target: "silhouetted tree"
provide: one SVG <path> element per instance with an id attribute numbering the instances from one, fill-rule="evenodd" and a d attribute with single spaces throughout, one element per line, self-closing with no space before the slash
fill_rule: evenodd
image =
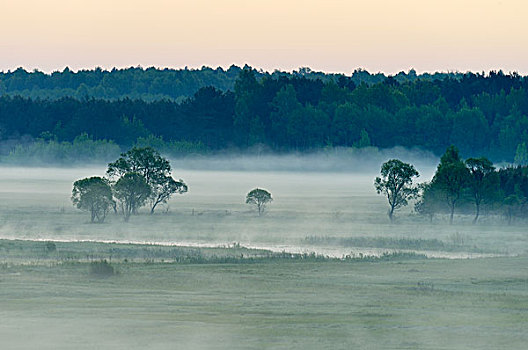
<path id="1" fill-rule="evenodd" d="M 249 204 L 255 205 L 258 211 L 259 216 L 261 216 L 265 209 L 268 204 L 273 200 L 271 193 L 264 189 L 257 188 L 250 191 L 246 196 L 246 203 Z"/>
<path id="2" fill-rule="evenodd" d="M 460 158 L 458 149 L 454 146 L 450 146 L 446 151 L 442 157 L 432 181 L 432 186 L 441 192 L 450 210 L 450 222 L 452 225 L 455 209 L 456 207 L 462 197 L 463 191 L 467 185 L 469 180 L 469 172 L 466 166 Z"/>
<path id="3" fill-rule="evenodd" d="M 496 195 L 498 188 L 499 179 L 492 162 L 484 157 L 479 158 L 470 158 L 466 160 L 466 165 L 469 171 L 468 186 L 470 197 L 475 206 L 476 211 L 473 221 L 474 225 L 476 223 L 479 217 L 481 204 L 486 201 L 491 201 Z"/>
<path id="4" fill-rule="evenodd" d="M 182 194 L 188 192 L 188 187 L 181 179 L 177 181 L 172 178 L 171 173 L 172 170 L 169 161 L 160 155 L 158 151 L 150 147 L 140 148 L 135 147 L 127 152 L 122 154 L 120 158 L 114 162 L 108 165 L 107 176 L 114 179 L 119 178 L 128 173 L 135 173 L 143 176 L 150 189 L 151 215 L 155 209 L 160 203 L 164 203 L 174 194 Z M 133 208 L 134 214 L 137 208 Z"/>
<path id="5" fill-rule="evenodd" d="M 125 221 L 129 220 L 131 214 L 137 211 L 148 199 L 151 194 L 151 188 L 141 174 L 133 172 L 122 175 L 113 187 L 115 195 L 119 203 Z"/>
<path id="6" fill-rule="evenodd" d="M 432 222 L 435 214 L 439 212 L 440 208 L 439 201 L 439 194 L 437 189 L 432 186 L 431 182 L 428 182 L 417 185 L 420 192 L 419 199 L 415 204 L 414 209 L 417 213 L 426 217 L 429 218 L 429 221 Z"/>
<path id="7" fill-rule="evenodd" d="M 152 193 L 150 197 L 151 207 L 150 213 L 153 214 L 156 207 L 160 204 L 166 203 L 173 194 L 182 194 L 188 192 L 188 186 L 181 179 L 178 181 L 174 180 L 171 176 L 165 176 L 164 178 L 160 178 L 154 183 L 151 186 Z"/>
<path id="8" fill-rule="evenodd" d="M 393 222 L 393 217 L 394 211 L 408 204 L 408 200 L 415 198 L 418 192 L 417 188 L 413 186 L 413 178 L 420 176 L 413 165 L 405 163 L 397 159 L 391 159 L 383 164 L 381 168 L 381 177 L 376 177 L 374 184 L 377 193 L 386 195 L 390 207 L 388 214 L 390 221 Z"/>
<path id="9" fill-rule="evenodd" d="M 114 202 L 111 188 L 107 180 L 100 177 L 92 177 L 74 181 L 71 199 L 74 205 L 79 209 L 89 211 L 91 215 L 91 222 L 103 222 L 109 209 L 113 206 Z"/>

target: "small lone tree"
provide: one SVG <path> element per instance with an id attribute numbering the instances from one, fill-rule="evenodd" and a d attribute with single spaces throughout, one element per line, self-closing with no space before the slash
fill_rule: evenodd
<path id="1" fill-rule="evenodd" d="M 114 186 L 114 190 L 115 196 L 118 200 L 120 205 L 121 211 L 124 216 L 125 221 L 129 220 L 131 214 L 137 211 L 147 200 L 151 194 L 151 189 L 142 175 L 133 172 L 124 174 L 116 183 Z"/>
<path id="2" fill-rule="evenodd" d="M 150 207 L 150 213 L 153 214 L 157 206 L 168 201 L 173 194 L 182 194 L 188 192 L 188 187 L 181 179 L 178 181 L 174 180 L 171 175 L 172 170 L 169 161 L 160 155 L 160 153 L 151 147 L 147 147 L 141 148 L 135 147 L 125 153 L 123 153 L 119 159 L 112 163 L 108 164 L 107 175 L 110 178 L 116 180 L 128 173 L 136 173 L 144 177 L 145 181 L 150 187 L 151 191 L 149 199 Z M 135 208 L 132 213 L 137 212 Z"/>
<path id="3" fill-rule="evenodd" d="M 255 205 L 257 208 L 260 217 L 264 211 L 267 204 L 273 200 L 270 192 L 264 189 L 255 188 L 248 193 L 246 197 L 246 203 L 249 204 Z"/>
<path id="4" fill-rule="evenodd" d="M 392 223 L 394 219 L 393 215 L 395 210 L 407 205 L 409 200 L 414 198 L 418 192 L 418 188 L 413 186 L 413 177 L 420 177 L 418 172 L 413 165 L 405 163 L 397 159 L 391 159 L 383 164 L 381 168 L 381 177 L 376 177 L 374 184 L 377 193 L 386 195 L 390 206 L 388 214 L 390 220 Z"/>
<path id="5" fill-rule="evenodd" d="M 73 185 L 72 195 L 71 199 L 74 205 L 79 209 L 89 211 L 91 215 L 91 222 L 104 222 L 109 209 L 114 205 L 114 202 L 111 187 L 106 179 L 99 177 L 91 177 L 75 181 Z"/>

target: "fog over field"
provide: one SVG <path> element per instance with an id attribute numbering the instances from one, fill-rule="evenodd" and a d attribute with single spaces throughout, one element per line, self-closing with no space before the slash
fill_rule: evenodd
<path id="1" fill-rule="evenodd" d="M 413 212 L 413 203 L 397 212 L 395 222 L 390 224 L 386 197 L 376 194 L 373 184 L 383 162 L 395 156 L 415 165 L 421 175 L 418 181 L 430 181 L 439 159 L 419 152 L 387 153 L 371 150 L 365 153 L 325 152 L 309 155 L 224 155 L 171 160 L 174 177 L 189 184 L 189 193 L 175 196 L 151 216 L 147 207 L 124 223 L 122 215 L 109 214 L 104 224 L 91 224 L 89 213 L 74 208 L 70 199 L 73 182 L 84 177 L 105 175 L 107 163 L 86 167 L 0 167 L 0 319 L 10 320 L 0 324 L 0 345 L 15 349 L 146 349 L 186 348 L 191 349 L 417 349 L 497 349 L 506 344 L 512 349 L 522 349 L 526 342 L 527 258 L 528 246 L 525 223 L 517 220 L 508 226 L 504 217 L 484 214 L 476 225 L 471 224 L 473 215 L 458 215 L 450 226 L 447 214 L 436 215 L 432 223 Z M 270 191 L 274 199 L 262 217 L 244 201 L 246 194 L 256 186 Z"/>
<path id="2" fill-rule="evenodd" d="M 358 153 L 335 152 L 306 155 L 283 155 L 195 157 L 171 161 L 174 177 L 183 179 L 189 186 L 189 192 L 183 195 L 174 195 L 167 205 L 158 208 L 154 215 L 149 215 L 147 209 L 143 209 L 127 223 L 112 212 L 104 224 L 90 224 L 88 214 L 73 207 L 70 200 L 72 184 L 76 179 L 105 174 L 106 164 L 91 167 L 65 168 L 4 167 L 0 169 L 0 237 L 15 239 L 60 240 L 83 240 L 157 243 L 183 245 L 212 246 L 238 243 L 244 246 L 294 252 L 313 252 L 339 257 L 348 254 L 380 254 L 403 246 L 378 239 L 438 240 L 450 246 L 461 245 L 449 253 L 427 252 L 431 257 L 476 257 L 480 254 L 519 254 L 528 251 L 524 227 L 515 225 L 507 226 L 502 218 L 494 216 L 483 216 L 477 225 L 471 225 L 471 215 L 458 217 L 454 225 L 447 225 L 447 219 L 440 214 L 432 223 L 412 212 L 413 203 L 396 213 L 396 224 L 390 224 L 386 214 L 388 207 L 384 197 L 375 193 L 373 182 L 381 163 L 399 152 L 401 158 L 414 164 L 421 175 L 418 181 L 430 181 L 438 160 L 432 155 L 416 151 L 391 150 L 384 153 L 372 150 Z M 255 187 L 265 188 L 272 193 L 274 200 L 268 207 L 264 216 L 258 217 L 254 209 L 245 203 L 245 195 Z"/>

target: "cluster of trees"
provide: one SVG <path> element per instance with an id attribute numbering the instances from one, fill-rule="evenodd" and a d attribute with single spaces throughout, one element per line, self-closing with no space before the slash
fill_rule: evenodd
<path id="1" fill-rule="evenodd" d="M 204 149 L 215 150 L 230 148 L 246 149 L 258 145 L 265 145 L 275 151 L 308 150 L 327 146 L 360 147 L 371 146 L 386 148 L 395 146 L 418 147 L 440 154 L 451 144 L 457 144 L 465 157 L 484 155 L 493 160 L 518 161 L 523 165 L 527 163 L 526 148 L 528 141 L 528 79 L 519 75 L 494 72 L 487 74 L 446 74 L 439 76 L 418 76 L 414 73 L 385 77 L 358 70 L 352 77 L 341 75 L 327 75 L 306 70 L 292 73 L 265 74 L 247 67 L 228 73 L 238 72 L 231 88 L 207 86 L 199 89 L 191 96 L 182 100 L 167 99 L 150 101 L 139 99 L 106 99 L 65 97 L 56 100 L 4 95 L 0 98 L 0 141 L 25 135 L 34 138 L 48 136 L 59 142 L 65 141 L 72 142 L 79 134 L 86 133 L 96 140 L 111 140 L 122 147 L 131 147 L 140 138 L 162 139 L 165 143 L 184 142 L 203 145 Z M 103 73 L 109 80 L 124 74 L 146 74 L 143 69 L 136 71 L 119 70 Z M 156 77 L 173 74 L 173 71 L 155 71 Z M 123 86 L 133 84 L 127 80 L 123 80 Z"/>
<path id="2" fill-rule="evenodd" d="M 395 210 L 407 205 L 411 199 L 417 199 L 414 207 L 416 212 L 427 217 L 432 221 L 436 214 L 444 213 L 449 215 L 449 222 L 452 223 L 456 212 L 467 214 L 474 213 L 473 223 L 477 222 L 484 208 L 488 214 L 503 214 L 509 223 L 516 217 L 520 218 L 528 216 L 528 166 L 505 167 L 497 170 L 491 161 L 485 157 L 462 159 L 456 146 L 449 146 L 441 158 L 435 174 L 431 181 L 415 185 L 413 182 L 419 175 L 414 166 L 395 159 L 390 160 L 382 165 L 381 176 L 375 179 L 374 185 L 378 194 L 383 194 L 387 197 L 390 207 L 388 215 L 392 222 Z"/>
<path id="3" fill-rule="evenodd" d="M 148 204 L 152 215 L 157 206 L 167 202 L 173 194 L 182 194 L 188 192 L 188 187 L 182 179 L 176 181 L 171 174 L 172 170 L 169 161 L 161 156 L 157 151 L 149 147 L 145 148 L 133 148 L 127 152 L 122 154 L 120 158 L 109 164 L 105 177 L 92 177 L 78 180 L 74 183 L 72 193 L 72 202 L 79 209 L 89 211 L 91 215 L 91 222 L 103 222 L 109 210 L 113 209 L 117 213 L 121 213 L 126 221 L 143 206 Z"/>
<path id="4" fill-rule="evenodd" d="M 24 164 L 34 164 L 41 165 L 57 163 L 68 164 L 73 164 L 80 163 L 85 164 L 96 160 L 106 162 L 116 158 L 121 152 L 121 147 L 114 142 L 106 140 L 96 140 L 83 133 L 70 142 L 66 141 L 59 142 L 56 138 L 45 138 L 46 135 L 33 141 L 25 140 L 12 145 L 8 154 L 3 157 L 2 161 L 13 164 L 21 163 Z"/>
<path id="5" fill-rule="evenodd" d="M 183 194 L 188 192 L 188 186 L 182 179 L 176 181 L 171 174 L 172 170 L 169 161 L 160 155 L 158 151 L 150 147 L 139 148 L 135 147 L 122 154 L 120 158 L 109 164 L 106 173 L 106 177 L 90 177 L 74 181 L 71 199 L 74 205 L 79 209 L 89 212 L 92 223 L 96 222 L 103 223 L 110 210 L 123 215 L 124 221 L 129 221 L 130 216 L 137 214 L 141 207 L 148 205 L 151 216 L 158 206 L 165 203 L 175 194 Z M 255 188 L 246 195 L 246 203 L 255 206 L 259 216 L 263 214 L 267 205 L 273 200 L 271 193 L 264 189 Z"/>

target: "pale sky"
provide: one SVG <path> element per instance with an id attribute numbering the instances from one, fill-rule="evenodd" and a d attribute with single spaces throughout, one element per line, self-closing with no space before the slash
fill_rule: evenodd
<path id="1" fill-rule="evenodd" d="M 528 0 L 206 0 L 148 0 L 0 0 L 0 70 L 14 69 L 21 66 L 29 70 L 36 68 L 49 72 L 69 67 L 74 70 L 99 66 L 105 68 L 135 66 L 178 67 L 224 66 L 248 64 L 266 70 L 291 70 L 303 66 L 322 71 L 350 73 L 359 66 L 374 72 L 394 73 L 412 68 L 418 71 L 478 71 L 500 69 L 528 74 Z"/>

